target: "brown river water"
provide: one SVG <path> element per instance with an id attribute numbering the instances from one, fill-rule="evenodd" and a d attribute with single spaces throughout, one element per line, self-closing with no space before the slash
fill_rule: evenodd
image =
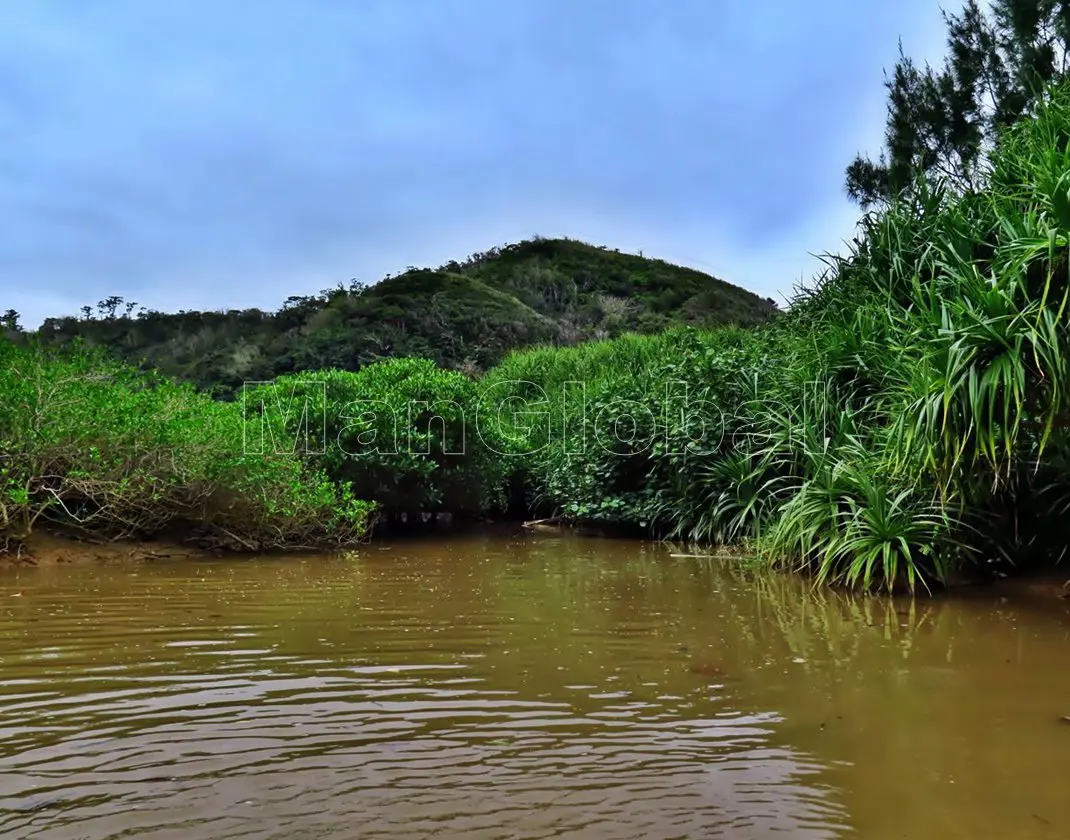
<path id="1" fill-rule="evenodd" d="M 675 556 L 658 544 L 513 532 L 368 545 L 356 557 L 240 558 L 0 570 L 0 837 L 40 840 L 390 838 L 660 840 L 671 838 L 954 838 L 1014 840 L 1070 837 L 1070 709 L 1070 611 L 1065 604 L 980 591 L 915 603 L 813 590 L 795 577 L 748 574 L 719 560 Z"/>

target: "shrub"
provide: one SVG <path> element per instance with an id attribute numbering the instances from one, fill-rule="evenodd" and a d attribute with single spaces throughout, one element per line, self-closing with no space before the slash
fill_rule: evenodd
<path id="1" fill-rule="evenodd" d="M 325 436 L 308 459 L 336 480 L 352 484 L 363 498 L 376 501 L 386 514 L 446 511 L 457 514 L 476 514 L 502 504 L 507 465 L 500 457 L 506 446 L 490 429 L 481 429 L 477 420 L 479 384 L 459 372 L 443 370 L 427 359 L 398 359 L 378 362 L 353 373 L 336 369 L 279 378 L 270 386 L 259 386 L 246 392 L 246 411 L 259 413 L 279 398 L 301 393 L 316 397 L 308 402 L 308 427 Z M 289 435 L 299 435 L 303 414 L 292 410 L 280 419 Z"/>
<path id="2" fill-rule="evenodd" d="M 26 538 L 41 521 L 58 523 L 110 537 L 151 536 L 174 526 L 200 526 L 206 537 L 256 550 L 310 544 L 343 545 L 358 541 L 366 532 L 373 506 L 356 499 L 349 487 L 331 482 L 325 475 L 305 468 L 293 458 L 255 456 L 243 452 L 243 420 L 236 406 L 216 402 L 186 386 L 140 373 L 77 347 L 63 354 L 0 341 L 0 532 L 6 540 Z"/>

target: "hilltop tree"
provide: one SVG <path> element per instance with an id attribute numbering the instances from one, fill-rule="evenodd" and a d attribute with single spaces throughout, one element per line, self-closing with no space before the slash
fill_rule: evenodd
<path id="1" fill-rule="evenodd" d="M 124 300 L 121 296 L 112 295 L 98 302 L 97 307 L 97 311 L 101 318 L 109 319 L 115 319 L 118 308 L 123 304 Z"/>
<path id="2" fill-rule="evenodd" d="M 884 147 L 877 162 L 860 155 L 846 169 L 847 194 L 864 208 L 884 203 L 908 187 L 919 173 L 938 175 L 960 190 L 980 187 L 984 181 L 986 156 L 1000 130 L 1035 112 L 1047 84 L 1066 76 L 1070 36 L 1070 0 L 991 0 L 987 14 L 976 0 L 969 0 L 958 15 L 943 13 L 948 29 L 948 53 L 941 68 L 919 67 L 902 51 L 891 77 L 886 79 L 888 107 Z"/>

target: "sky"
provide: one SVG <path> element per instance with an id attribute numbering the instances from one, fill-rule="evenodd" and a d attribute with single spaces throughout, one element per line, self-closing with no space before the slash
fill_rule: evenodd
<path id="1" fill-rule="evenodd" d="M 570 237 L 693 266 L 782 303 L 820 267 L 813 254 L 842 251 L 859 214 L 843 191 L 843 170 L 858 151 L 879 152 L 885 115 L 884 71 L 894 66 L 900 38 L 909 56 L 939 62 L 946 34 L 936 0 L 747 0 L 256 0 L 0 0 L 0 310 L 17 309 L 28 327 L 115 294 L 157 310 L 277 307 L 286 299 L 357 279 L 370 283 L 411 266 L 433 266 L 535 235 Z"/>

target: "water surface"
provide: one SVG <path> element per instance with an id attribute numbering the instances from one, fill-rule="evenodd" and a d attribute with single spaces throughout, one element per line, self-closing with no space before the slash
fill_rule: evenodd
<path id="1" fill-rule="evenodd" d="M 753 577 L 715 561 L 670 556 L 667 548 L 649 544 L 522 533 L 370 545 L 355 558 L 311 557 L 71 566 L 0 572 L 0 837 L 66 840 L 128 837 L 191 840 L 338 838 L 589 838 L 593 840 L 693 838 L 1017 838 L 1070 838 L 1070 726 L 1058 719 L 1070 713 L 1070 615 L 1060 604 L 1000 599 L 988 593 L 916 604 L 814 592 L 792 577 Z"/>

